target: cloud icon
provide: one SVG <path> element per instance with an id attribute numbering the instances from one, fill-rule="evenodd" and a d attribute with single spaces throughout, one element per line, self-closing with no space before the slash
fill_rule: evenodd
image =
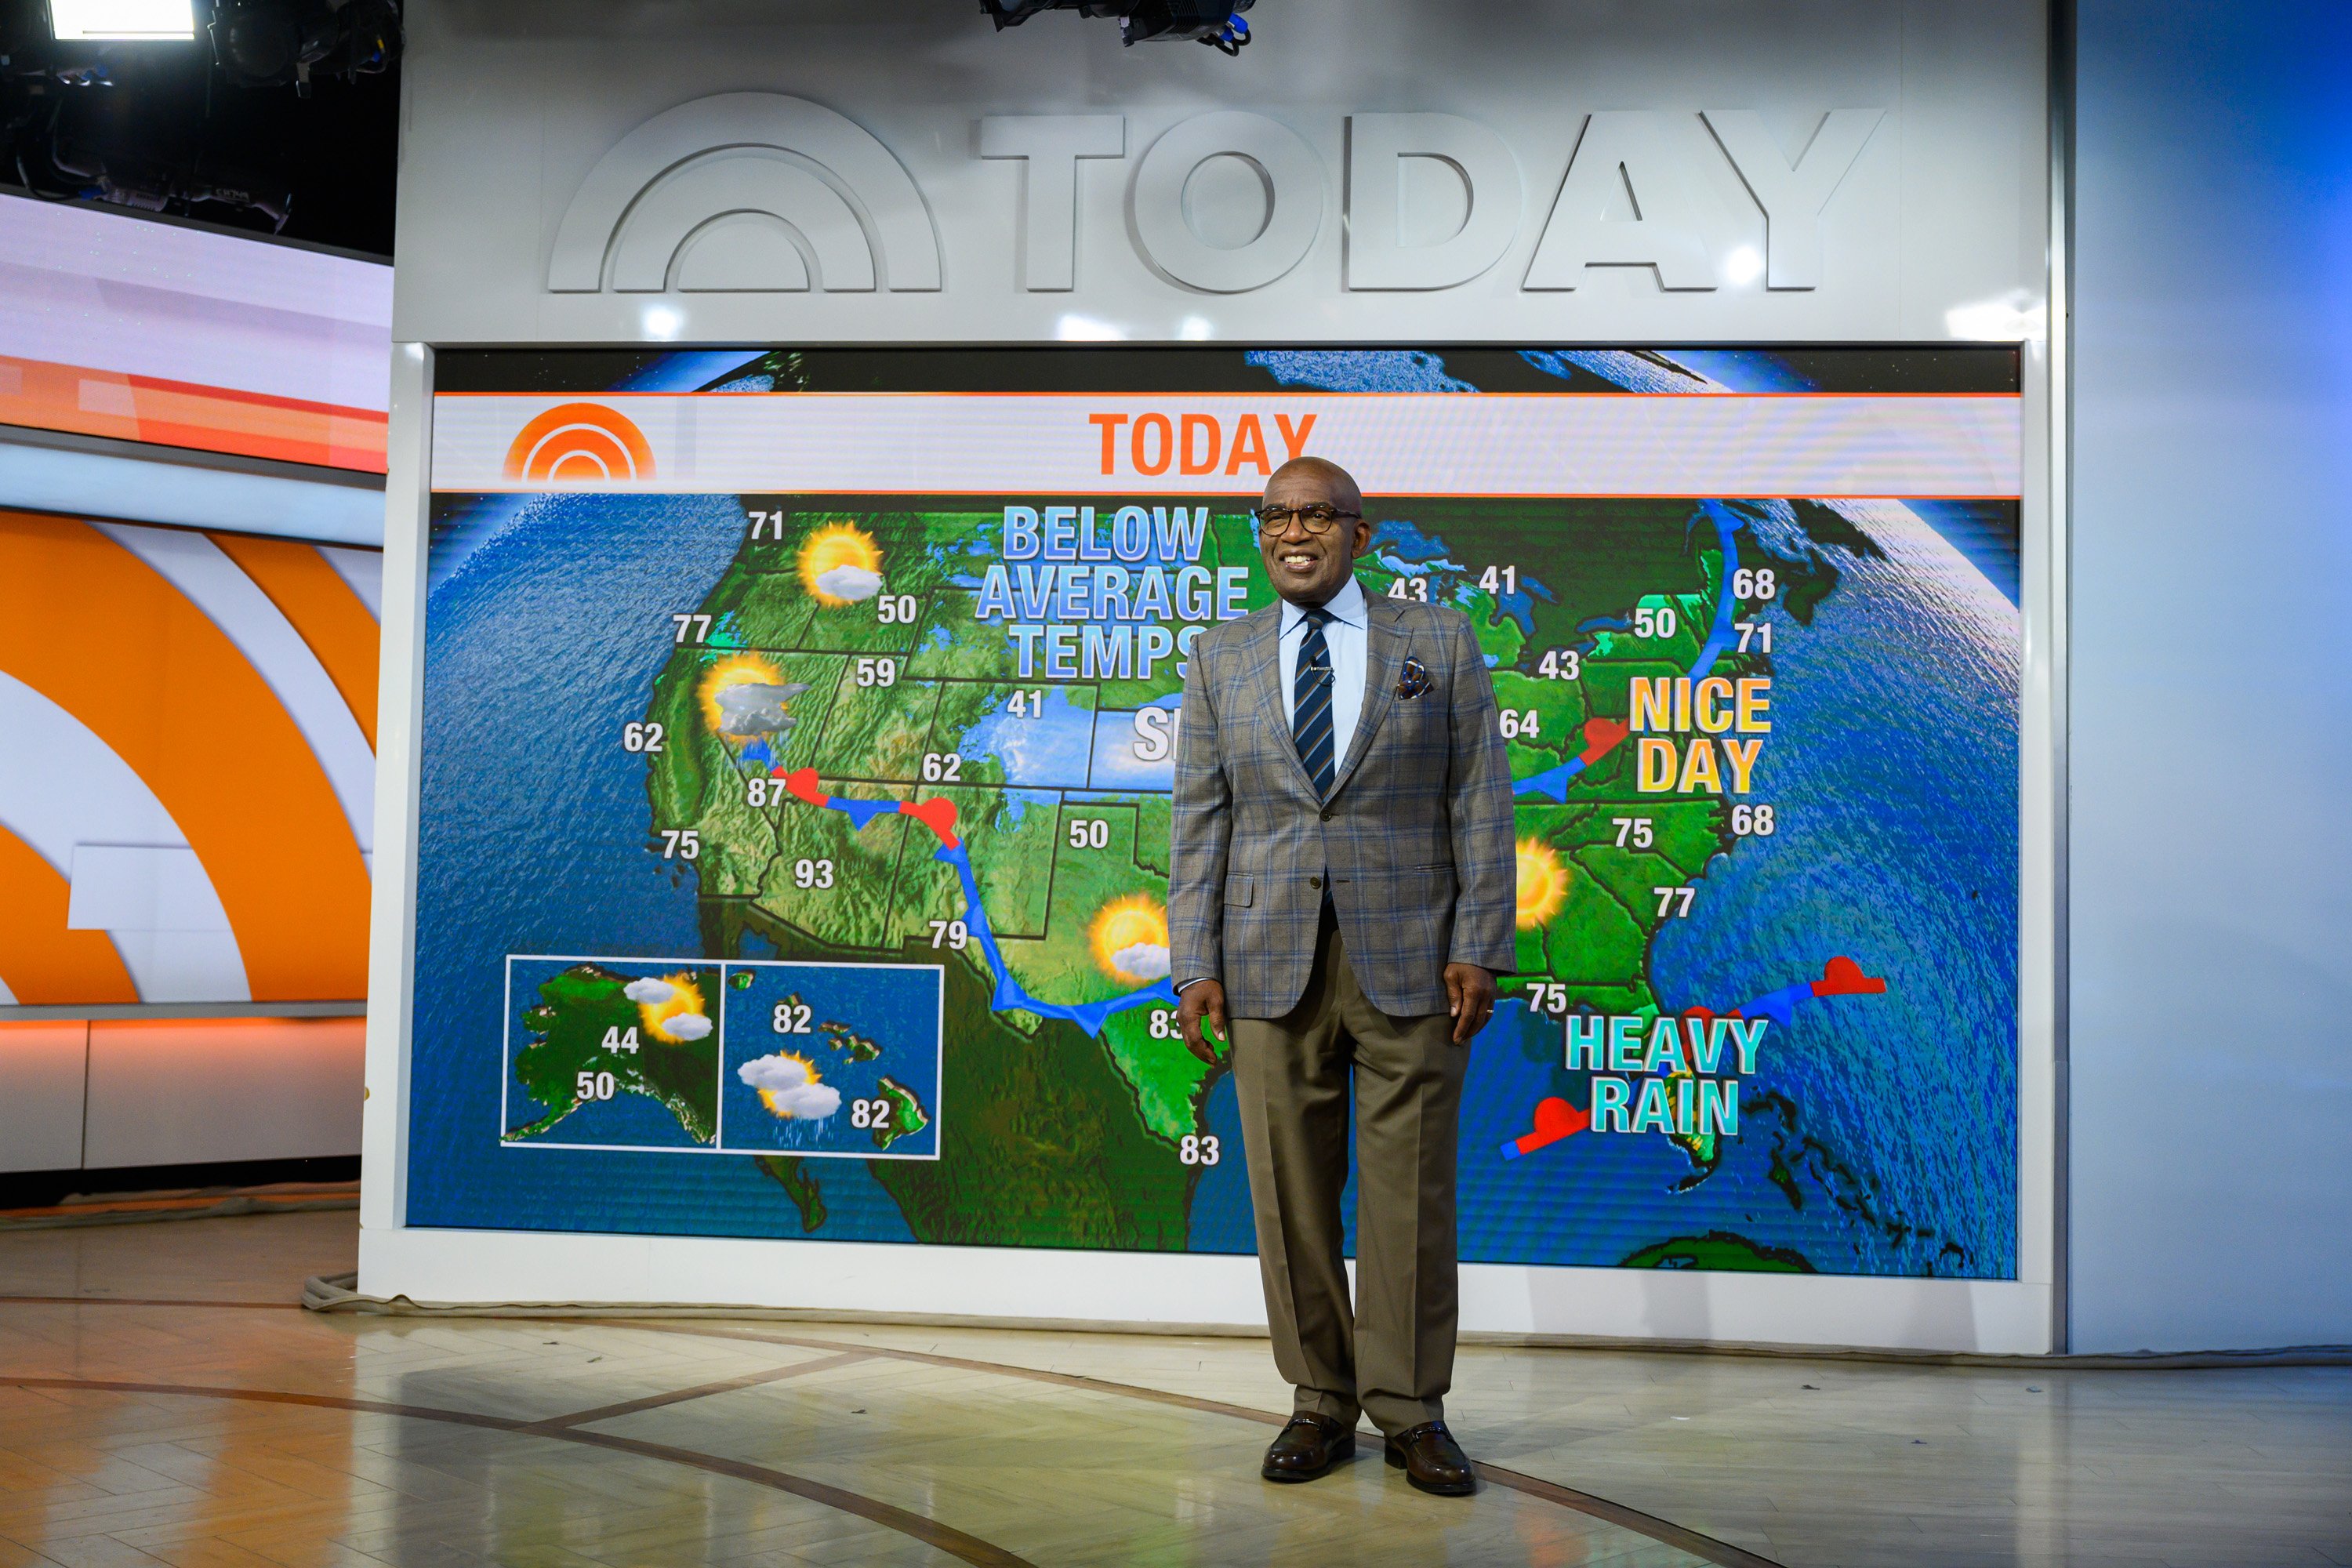
<path id="1" fill-rule="evenodd" d="M 624 989 L 624 994 L 628 1000 L 641 1005 L 653 1005 L 667 1001 L 675 993 L 676 988 L 670 982 L 652 977 L 645 977 L 631 982 Z"/>
<path id="2" fill-rule="evenodd" d="M 696 1013 L 682 1013 L 658 1020 L 656 1030 L 675 1041 L 684 1042 L 703 1039 L 711 1033 L 714 1026 L 709 1016 Z"/>
<path id="3" fill-rule="evenodd" d="M 779 1119 L 821 1121 L 838 1111 L 842 1097 L 836 1089 L 814 1081 L 809 1065 L 788 1054 L 755 1058 L 738 1068 L 738 1077 L 745 1085 L 758 1091 L 770 1111 Z"/>
<path id="4" fill-rule="evenodd" d="M 791 729 L 795 721 L 785 710 L 787 700 L 809 689 L 805 683 L 740 682 L 721 689 L 713 699 L 720 715 L 719 732 L 730 736 L 751 736 L 781 732 Z"/>
<path id="5" fill-rule="evenodd" d="M 828 569 L 817 574 L 814 581 L 819 590 L 834 598 L 853 602 L 867 600 L 879 591 L 883 579 L 879 574 L 869 569 L 851 564 L 842 564 Z"/>
<path id="6" fill-rule="evenodd" d="M 1144 980 L 1163 979 L 1171 973 L 1171 950 L 1163 944 L 1138 943 L 1120 950 L 1112 956 L 1112 966 L 1123 974 Z"/>

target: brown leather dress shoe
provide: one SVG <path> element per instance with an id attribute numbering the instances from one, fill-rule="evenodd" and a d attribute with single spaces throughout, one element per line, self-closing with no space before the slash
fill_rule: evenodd
<path id="1" fill-rule="evenodd" d="M 1285 1483 L 1305 1482 L 1324 1475 L 1336 1461 L 1353 1458 L 1355 1444 L 1354 1430 L 1333 1419 L 1308 1413 L 1296 1414 L 1268 1448 L 1260 1472 L 1265 1480 Z"/>
<path id="2" fill-rule="evenodd" d="M 1409 1482 L 1419 1490 L 1443 1496 L 1468 1496 L 1476 1490 L 1476 1477 L 1471 1462 L 1442 1421 L 1432 1421 L 1414 1426 L 1386 1439 L 1385 1461 L 1389 1467 L 1404 1469 Z"/>

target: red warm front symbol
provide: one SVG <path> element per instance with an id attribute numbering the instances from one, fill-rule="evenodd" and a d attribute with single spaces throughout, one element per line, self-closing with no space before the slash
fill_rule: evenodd
<path id="1" fill-rule="evenodd" d="M 602 405 L 572 402 L 551 408 L 528 422 L 510 447 L 505 467 L 506 478 L 516 480 L 589 482 L 650 479 L 656 471 L 652 451 L 642 431 L 628 418 Z"/>

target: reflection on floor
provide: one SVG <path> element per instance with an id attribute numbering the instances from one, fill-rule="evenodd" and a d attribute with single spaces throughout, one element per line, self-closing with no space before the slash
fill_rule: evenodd
<path id="1" fill-rule="evenodd" d="M 1475 1455 L 1496 1469 L 1468 1503 L 1412 1493 L 1367 1444 L 1345 1473 L 1289 1489 L 1260 1482 L 1255 1460 L 1286 1400 L 1262 1342 L 703 1321 L 641 1322 L 318 1317 L 292 1309 L 301 1278 L 352 1268 L 355 1215 L 310 1213 L 0 1236 L 0 1564 L 120 1564 L 1222 1563 L 1851 1564 L 2352 1564 L 2352 1369 L 2031 1373 L 1680 1355 L 1465 1348 L 1449 1412 Z"/>

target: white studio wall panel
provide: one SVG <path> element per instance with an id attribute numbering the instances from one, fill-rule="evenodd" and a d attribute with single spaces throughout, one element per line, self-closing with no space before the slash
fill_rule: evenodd
<path id="1" fill-rule="evenodd" d="M 1186 46 L 1120 49 L 1114 28 L 1055 15 L 1006 36 L 932 4 L 701 6 L 683 30 L 670 14 L 449 3 L 415 6 L 394 334 L 404 342 L 476 342 L 1135 339 L 1615 341 L 1946 339 L 1963 323 L 2023 320 L 2042 300 L 2042 11 L 2038 4 L 1703 5 L 1645 14 L 1570 7 L 1295 4 L 1269 9 L 1240 59 Z"/>
<path id="2" fill-rule="evenodd" d="M 0 317 L 0 356 L 371 413 L 385 408 L 388 375 L 384 355 L 390 308 L 390 269 L 376 262 L 75 205 L 0 196 L 0 293 L 9 307 Z M 114 392 L 128 410 L 128 393 L 102 381 L 83 387 L 79 399 L 87 406 Z"/>
<path id="3" fill-rule="evenodd" d="M 69 1169 L 81 1164 L 87 1065 L 87 1024 L 77 1022 L 15 1023 L 0 1028 L 0 1173 Z"/>
<path id="4" fill-rule="evenodd" d="M 2352 397 L 2338 370 L 2352 300 L 2339 239 L 2348 144 L 2340 107 L 2352 16 L 2337 8 L 2191 4 L 2155 11 L 2102 0 L 2081 6 L 2075 311 L 2083 364 L 2075 406 L 2078 616 L 2074 776 L 2084 808 L 2071 837 L 2073 1341 L 2081 1351 L 2189 1350 L 2352 1342 L 2352 1150 L 2326 1131 L 2352 1113 L 2344 1019 L 2352 1001 L 2352 853 L 2340 806 L 2352 752 L 2352 683 L 2336 651 L 2335 593 L 2348 551 L 2336 500 L 2352 477 Z M 2230 745 L 2182 753 L 2167 740 L 2174 714 L 2229 711 Z M 2158 628 L 2247 622 L 2268 628 L 2257 638 L 2181 637 Z"/>
<path id="5" fill-rule="evenodd" d="M 2055 1292 L 2054 639 L 2047 258 L 2046 15 L 2042 4 L 1705 3 L 1660 8 L 1264 0 L 1238 60 L 1187 45 L 1121 50 L 1111 25 L 1052 15 L 1008 35 L 942 0 L 607 9 L 486 0 L 415 0 L 409 8 L 384 600 L 383 777 L 374 843 L 394 871 L 376 881 L 361 1288 L 438 1300 L 650 1299 L 1181 1322 L 1255 1321 L 1253 1259 L 1085 1253 L 408 1228 L 409 1122 L 430 453 L 483 493 L 539 488 L 515 431 L 542 410 L 486 395 L 435 401 L 438 351 L 576 344 L 629 354 L 668 346 L 1076 342 L 1299 344 L 1941 344 L 1979 338 L 2022 346 L 2022 441 L 1991 432 L 1943 495 L 2002 494 L 2022 509 L 2022 861 L 2017 1259 L 2013 1279 L 1838 1279 L 1484 1266 L 1465 1279 L 1465 1328 L 2029 1352 L 2051 1348 Z M 705 476 L 722 500 L 774 441 L 727 412 L 678 419 L 644 402 L 646 473 Z M 793 472 L 923 476 L 925 429 L 887 450 L 895 408 L 853 408 Z M 942 1267 L 983 1281 L 972 1303 L 938 1300 Z M 1922 405 L 1893 418 L 1997 417 Z M 1094 447 L 1078 446 L 1070 483 L 1086 484 Z"/>
<path id="6" fill-rule="evenodd" d="M 359 1020 L 336 1018 L 168 1022 L 95 1021 L 71 1027 L 89 1030 L 87 1128 L 79 1159 L 61 1162 L 93 1169 L 349 1155 L 359 1142 L 363 1031 Z"/>

